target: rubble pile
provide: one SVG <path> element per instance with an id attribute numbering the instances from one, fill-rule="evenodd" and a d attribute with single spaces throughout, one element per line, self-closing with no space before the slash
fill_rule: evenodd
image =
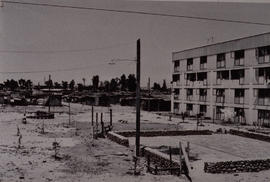
<path id="1" fill-rule="evenodd" d="M 258 172 L 264 170 L 269 170 L 270 168 L 270 159 L 265 159 L 267 160 L 247 160 L 235 161 L 217 162 L 205 162 L 204 165 L 204 171 L 207 173 L 230 173 L 249 172 Z"/>

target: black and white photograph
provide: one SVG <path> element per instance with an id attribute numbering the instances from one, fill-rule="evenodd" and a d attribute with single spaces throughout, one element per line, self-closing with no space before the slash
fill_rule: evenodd
<path id="1" fill-rule="evenodd" d="M 27 0 L 0 0 L 0 182 L 270 182 L 270 0 Z"/>

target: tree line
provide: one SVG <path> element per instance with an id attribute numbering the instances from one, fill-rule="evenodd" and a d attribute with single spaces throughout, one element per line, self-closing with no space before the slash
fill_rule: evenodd
<path id="1" fill-rule="evenodd" d="M 92 81 L 92 85 L 87 85 L 85 84 L 86 80 L 86 78 L 82 78 L 83 83 L 78 83 L 76 84 L 74 80 L 69 81 L 53 82 L 52 78 L 44 82 L 46 88 L 56 89 L 73 90 L 77 89 L 79 91 L 87 90 L 98 91 L 110 92 L 119 91 L 126 91 L 135 92 L 136 90 L 136 78 L 134 74 L 130 74 L 127 76 L 123 73 L 120 78 L 116 77 L 111 79 L 111 80 L 100 81 L 99 75 L 94 75 L 91 80 Z M 0 89 L 6 88 L 7 89 L 13 91 L 17 89 L 23 89 L 30 90 L 33 88 L 33 84 L 31 80 L 20 79 L 17 81 L 13 79 L 9 80 L 9 79 L 0 84 Z M 161 86 L 156 81 L 153 85 L 152 90 L 161 91 L 168 91 L 167 85 L 165 80 L 163 80 L 163 85 Z"/>

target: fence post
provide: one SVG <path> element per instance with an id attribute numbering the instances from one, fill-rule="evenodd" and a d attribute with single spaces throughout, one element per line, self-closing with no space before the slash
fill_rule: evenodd
<path id="1" fill-rule="evenodd" d="M 91 114 L 92 118 L 92 122 L 91 120 L 92 123 L 92 126 L 94 126 L 94 106 L 92 104 L 92 111 L 91 109 L 92 116 Z"/>
<path id="2" fill-rule="evenodd" d="M 96 130 L 98 130 L 98 113 L 96 113 Z"/>
<path id="3" fill-rule="evenodd" d="M 110 126 L 112 126 L 112 109 L 110 109 Z"/>
<path id="4" fill-rule="evenodd" d="M 155 165 L 155 175 L 157 175 L 158 171 L 157 165 Z"/>
<path id="5" fill-rule="evenodd" d="M 190 142 L 188 140 L 187 145 L 187 154 L 189 158 L 190 155 Z"/>
<path id="6" fill-rule="evenodd" d="M 169 153 L 170 161 L 170 172 L 172 175 L 172 150 L 170 145 L 169 149 Z"/>
<path id="7" fill-rule="evenodd" d="M 147 155 L 147 172 L 151 172 L 150 169 L 150 155 Z"/>
<path id="8" fill-rule="evenodd" d="M 181 150 L 182 146 L 181 148 L 181 142 L 179 142 L 179 175 L 181 175 L 182 171 L 182 152 Z"/>
<path id="9" fill-rule="evenodd" d="M 101 125 L 101 131 L 103 137 L 104 135 L 104 126 L 103 117 L 103 113 L 101 113 L 101 119 L 100 117 Z"/>

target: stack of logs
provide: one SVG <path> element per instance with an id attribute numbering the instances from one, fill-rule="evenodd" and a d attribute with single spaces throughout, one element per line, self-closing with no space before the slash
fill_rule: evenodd
<path id="1" fill-rule="evenodd" d="M 234 161 L 218 162 L 214 163 L 210 162 L 206 162 L 204 165 L 204 171 L 207 173 L 230 173 L 249 172 L 258 172 L 264 170 L 269 170 L 270 168 L 270 159 L 265 159 L 267 160 L 250 160 Z"/>

